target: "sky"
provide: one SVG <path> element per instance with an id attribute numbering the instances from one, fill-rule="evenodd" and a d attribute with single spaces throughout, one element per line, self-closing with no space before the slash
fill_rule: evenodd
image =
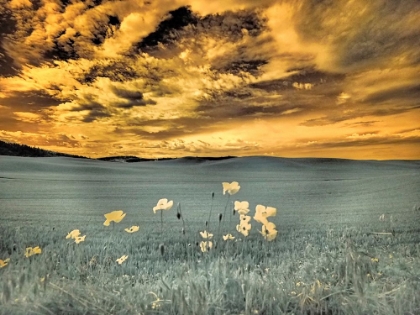
<path id="1" fill-rule="evenodd" d="M 420 2 L 416 0 L 294 0 L 286 1 L 264 0 L 228 0 L 220 1 L 186 0 L 0 0 L 0 140 L 25 144 L 55 151 L 92 157 L 131 155 L 148 158 L 194 156 L 242 156 L 263 155 L 287 157 L 324 157 L 358 159 L 420 159 Z"/>

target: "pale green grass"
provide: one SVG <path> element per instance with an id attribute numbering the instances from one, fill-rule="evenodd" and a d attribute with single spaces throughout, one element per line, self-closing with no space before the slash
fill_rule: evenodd
<path id="1" fill-rule="evenodd" d="M 420 238 L 418 231 L 396 231 L 395 236 L 391 234 L 376 235 L 370 230 L 343 227 L 335 230 L 319 226 L 309 230 L 280 229 L 276 241 L 267 242 L 254 230 L 248 238 L 241 238 L 237 232 L 233 234 L 242 241 L 223 242 L 215 239 L 216 248 L 202 254 L 197 244 L 201 239 L 197 231 L 205 229 L 203 224 L 189 223 L 186 235 L 181 233 L 182 222 L 163 223 L 168 227 L 161 236 L 159 217 L 153 226 L 140 226 L 140 232 L 129 234 L 123 231 L 127 224 L 119 223 L 114 228 L 99 226 L 93 223 L 72 227 L 81 229 L 83 234 L 87 234 L 86 241 L 77 245 L 65 239 L 68 229 L 40 226 L 16 227 L 10 222 L 1 225 L 0 258 L 10 257 L 10 264 L 0 270 L 0 314 L 201 314 L 419 314 L 420 308 Z M 40 245 L 44 253 L 28 258 L 23 257 L 25 247 Z M 121 266 L 115 260 L 125 254 L 130 256 Z M 164 244 L 163 255 L 159 248 L 159 244 Z M 218 223 L 212 223 L 212 230 L 216 229 Z"/>

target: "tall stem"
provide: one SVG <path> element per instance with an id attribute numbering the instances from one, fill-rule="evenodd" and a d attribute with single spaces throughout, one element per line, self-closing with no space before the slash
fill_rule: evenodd
<path id="1" fill-rule="evenodd" d="M 159 210 L 161 211 L 161 237 L 163 237 L 163 210 Z"/>
<path id="2" fill-rule="evenodd" d="M 230 197 L 230 193 L 228 196 L 228 197 L 225 207 L 224 211 L 223 218 L 226 218 L 226 212 Z"/>
<path id="3" fill-rule="evenodd" d="M 208 222 L 207 230 L 209 230 L 211 215 L 213 207 L 214 193 L 213 191 L 212 195 L 211 208 L 209 214 L 209 215 L 207 223 Z"/>

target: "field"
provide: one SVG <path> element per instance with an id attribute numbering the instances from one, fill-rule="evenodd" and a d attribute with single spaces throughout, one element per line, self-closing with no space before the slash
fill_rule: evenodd
<path id="1" fill-rule="evenodd" d="M 264 157 L 239 158 L 214 161 L 186 159 L 132 163 L 111 162 L 66 158 L 28 158 L 0 156 L 0 260 L 6 265 L 0 269 L 0 314 L 189 314 L 193 315 L 210 314 L 332 314 L 420 314 L 420 161 L 361 161 L 322 159 L 284 159 Z M 233 213 L 234 201 L 249 201 L 249 216 L 254 217 L 257 204 L 277 208 L 276 215 L 268 218 L 276 227 L 278 234 L 272 242 L 261 236 L 262 224 L 251 218 L 252 227 L 247 237 L 238 232 L 239 214 Z M 115 210 L 121 210 L 127 215 L 119 222 L 104 226 L 105 214 Z M 235 194 L 223 193 L 222 182 L 238 181 L 241 189 Z M 152 211 L 161 197 L 174 201 L 171 210 Z M 78 244 L 66 234 L 77 228 L 86 238 Z M 200 245 L 204 240 L 200 233 L 206 230 L 212 234 L 212 248 Z M 25 248 L 38 246 L 42 253 L 25 256 Z M 139 226 L 139 231 L 130 234 L 124 230 L 132 226 Z M 224 241 L 221 236 L 232 233 L 235 239 Z M 116 260 L 125 255 L 129 256 L 120 265 Z"/>

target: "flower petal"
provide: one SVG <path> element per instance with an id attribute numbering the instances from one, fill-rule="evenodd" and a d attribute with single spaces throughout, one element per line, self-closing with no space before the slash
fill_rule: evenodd
<path id="1" fill-rule="evenodd" d="M 69 233 L 67 234 L 66 239 L 73 238 L 75 238 L 79 236 L 80 234 L 80 230 L 76 229 L 73 230 Z"/>
<path id="2" fill-rule="evenodd" d="M 236 211 L 241 215 L 245 215 L 248 214 L 250 210 L 248 209 L 240 209 Z"/>
<path id="3" fill-rule="evenodd" d="M 125 230 L 126 232 L 131 233 L 137 232 L 139 230 L 139 226 L 133 226 L 129 228 L 126 228 Z"/>

